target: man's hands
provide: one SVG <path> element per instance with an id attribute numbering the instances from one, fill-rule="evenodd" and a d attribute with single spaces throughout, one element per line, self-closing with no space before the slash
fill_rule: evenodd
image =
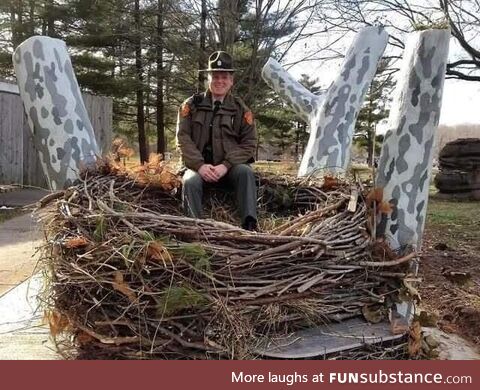
<path id="1" fill-rule="evenodd" d="M 218 165 L 213 167 L 213 169 L 214 169 L 218 179 L 216 180 L 220 180 L 223 176 L 225 176 L 228 171 L 228 169 L 225 165 L 221 164 Z"/>
<path id="2" fill-rule="evenodd" d="M 221 164 L 214 166 L 210 164 L 203 164 L 198 170 L 198 172 L 204 181 L 213 183 L 217 182 L 228 172 L 228 168 L 225 165 Z"/>

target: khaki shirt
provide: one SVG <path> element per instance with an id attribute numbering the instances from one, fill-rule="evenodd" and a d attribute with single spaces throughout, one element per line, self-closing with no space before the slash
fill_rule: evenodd
<path id="1" fill-rule="evenodd" d="M 223 103 L 213 119 L 212 137 L 213 165 L 223 164 L 229 169 L 234 165 L 253 162 L 257 143 L 257 137 L 252 113 L 244 103 L 238 98 L 228 94 L 224 99 Z M 201 94 L 202 100 L 194 105 L 193 96 L 187 99 L 182 105 L 178 113 L 177 130 L 177 145 L 180 149 L 183 161 L 186 167 L 196 171 L 205 163 L 202 152 L 209 139 L 209 128 L 213 114 L 213 106 L 211 92 Z"/>

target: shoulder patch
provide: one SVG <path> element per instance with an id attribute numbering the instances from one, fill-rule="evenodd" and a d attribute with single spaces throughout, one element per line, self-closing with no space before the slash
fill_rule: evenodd
<path id="1" fill-rule="evenodd" d="M 180 116 L 184 118 L 188 116 L 189 116 L 191 110 L 190 105 L 186 102 L 182 104 L 180 111 Z"/>
<path id="2" fill-rule="evenodd" d="M 253 125 L 254 119 L 254 117 L 252 111 L 247 111 L 244 113 L 244 117 L 243 117 L 245 121 L 248 125 Z"/>

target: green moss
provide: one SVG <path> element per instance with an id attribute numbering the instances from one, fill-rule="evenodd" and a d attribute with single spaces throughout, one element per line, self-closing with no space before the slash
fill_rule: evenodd
<path id="1" fill-rule="evenodd" d="M 170 253 L 172 253 L 174 257 L 179 257 L 183 259 L 192 264 L 194 268 L 202 272 L 210 274 L 211 272 L 210 256 L 200 244 L 190 243 L 183 243 L 180 245 L 169 248 Z"/>
<path id="2" fill-rule="evenodd" d="M 104 217 L 100 216 L 97 220 L 96 222 L 96 226 L 93 234 L 93 238 L 97 241 L 103 241 L 104 235 L 106 231 L 106 222 Z"/>
<path id="3" fill-rule="evenodd" d="M 414 31 L 423 31 L 435 29 L 447 29 L 449 28 L 449 24 L 447 20 L 442 20 L 438 21 L 429 23 L 420 23 L 422 22 L 412 24 L 412 27 Z"/>
<path id="4" fill-rule="evenodd" d="M 196 309 L 205 307 L 208 303 L 208 299 L 200 292 L 194 289 L 190 286 L 173 286 L 163 291 L 162 297 L 158 300 L 157 309 L 157 316 L 167 316 L 175 314 L 184 309 Z"/>

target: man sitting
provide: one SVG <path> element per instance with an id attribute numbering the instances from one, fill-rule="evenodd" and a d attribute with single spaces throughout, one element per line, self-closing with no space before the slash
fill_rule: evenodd
<path id="1" fill-rule="evenodd" d="M 216 51 L 209 57 L 208 68 L 208 89 L 205 93 L 193 95 L 184 102 L 179 111 L 177 126 L 177 142 L 184 164 L 188 168 L 183 177 L 182 201 L 185 211 L 190 217 L 201 218 L 203 213 L 202 201 L 204 185 L 230 186 L 234 189 L 242 222 L 242 228 L 249 230 L 256 230 L 257 225 L 255 176 L 249 164 L 253 162 L 257 141 L 256 132 L 252 113 L 242 101 L 231 94 L 233 83 L 233 61 L 230 55 L 222 51 Z"/>

